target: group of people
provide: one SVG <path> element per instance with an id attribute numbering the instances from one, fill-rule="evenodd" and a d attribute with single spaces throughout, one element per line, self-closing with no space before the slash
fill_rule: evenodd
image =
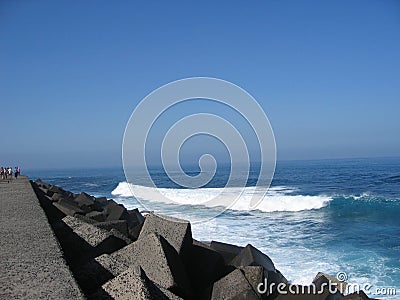
<path id="1" fill-rule="evenodd" d="M 14 173 L 15 179 L 16 177 L 16 180 L 20 173 L 20 166 L 19 168 L 18 166 L 14 168 L 14 172 L 13 173 L 13 168 L 11 167 L 0 167 L 0 175 L 1 179 L 11 179 Z"/>

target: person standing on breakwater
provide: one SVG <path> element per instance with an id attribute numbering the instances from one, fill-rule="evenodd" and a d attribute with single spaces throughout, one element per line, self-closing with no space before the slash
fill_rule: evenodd
<path id="1" fill-rule="evenodd" d="M 13 167 L 0 167 L 0 179 L 3 180 L 8 180 L 9 183 L 9 179 L 13 179 Z M 14 169 L 14 173 L 15 179 L 20 175 L 20 167 L 18 166 L 17 165 Z"/>
<path id="2" fill-rule="evenodd" d="M 0 170 L 0 175 L 2 180 L 4 180 L 4 179 L 8 181 L 9 184 L 9 179 L 11 178 L 12 180 L 12 167 L 1 167 Z"/>

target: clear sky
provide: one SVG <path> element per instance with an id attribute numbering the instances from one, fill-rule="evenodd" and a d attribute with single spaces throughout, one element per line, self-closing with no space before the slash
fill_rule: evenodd
<path id="1" fill-rule="evenodd" d="M 400 150 L 400 0 L 278 1 L 115 1 L 16 1 L 2 0 L 0 4 L 0 99 L 1 103 L 0 164 L 40 167 L 113 166 L 121 164 L 121 145 L 125 126 L 132 111 L 139 101 L 154 89 L 171 81 L 187 77 L 208 76 L 228 80 L 244 88 L 257 99 L 267 114 L 275 132 L 278 159 L 302 159 L 383 156 L 398 156 Z"/>

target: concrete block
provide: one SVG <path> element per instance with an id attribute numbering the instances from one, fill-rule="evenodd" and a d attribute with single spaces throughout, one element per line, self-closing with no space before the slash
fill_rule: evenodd
<path id="1" fill-rule="evenodd" d="M 88 217 L 85 215 L 76 214 L 74 217 L 82 221 L 93 225 L 97 223 L 99 222 L 94 220 L 93 219 Z"/>
<path id="2" fill-rule="evenodd" d="M 117 264 L 117 263 L 121 265 L 121 268 L 124 266 L 131 266 L 136 265 L 138 264 L 137 255 L 137 246 L 136 242 L 135 242 L 126 246 L 115 252 L 110 254 L 110 256 L 114 263 Z M 103 265 L 107 270 L 107 265 Z M 109 271 L 112 272 L 112 270 Z"/>
<path id="3" fill-rule="evenodd" d="M 126 209 L 126 208 L 121 205 L 116 205 L 108 203 L 106 207 L 106 221 L 125 220 L 123 219 L 127 220 L 129 217 L 129 215 Z"/>
<path id="4" fill-rule="evenodd" d="M 188 221 L 159 215 L 151 213 L 146 216 L 146 217 L 138 239 L 139 240 L 147 235 L 151 233 L 155 233 L 159 234 L 165 238 L 168 242 L 174 248 L 184 261 L 186 261 L 186 256 L 188 256 L 191 248 L 192 242 L 191 226 Z"/>
<path id="5" fill-rule="evenodd" d="M 58 201 L 60 202 L 54 202 L 53 205 L 66 215 L 73 216 L 77 214 L 85 214 L 85 211 L 84 211 L 77 206 L 77 205 L 66 199 L 62 199 Z"/>
<path id="6" fill-rule="evenodd" d="M 112 234 L 93 225 L 82 221 L 76 218 L 69 216 L 67 216 L 61 220 L 72 229 L 74 233 L 75 233 L 86 241 L 90 245 L 93 247 L 97 247 L 101 244 L 108 240 L 113 240 L 116 238 Z M 108 251 L 106 253 L 115 251 L 116 249 Z"/>
<path id="7" fill-rule="evenodd" d="M 54 193 L 64 194 L 62 193 L 66 192 L 61 188 L 57 186 L 53 185 L 48 189 L 48 190 Z"/>
<path id="8" fill-rule="evenodd" d="M 224 299 L 250 299 L 258 300 L 259 296 L 255 292 L 242 271 L 237 269 L 227 275 L 216 282 L 214 284 L 212 291 L 212 295 L 211 299 L 215 300 Z"/>
<path id="9" fill-rule="evenodd" d="M 39 178 L 37 179 L 36 179 L 34 183 L 38 185 L 37 186 L 45 189 L 47 190 L 52 186 L 48 183 L 44 182 Z"/>
<path id="10" fill-rule="evenodd" d="M 77 251 L 74 259 L 79 259 L 79 252 L 83 261 L 93 258 L 105 253 L 109 254 L 120 249 L 126 245 L 125 241 L 117 237 L 113 234 L 81 220 L 67 215 L 62 221 L 72 230 L 72 236 L 71 233 L 69 239 L 75 240 L 75 245 L 71 245 L 72 247 L 76 246 L 76 250 L 72 249 L 72 252 Z M 68 238 L 68 232 L 65 233 L 65 238 Z M 77 239 L 74 235 L 75 235 L 79 238 Z"/>
<path id="11" fill-rule="evenodd" d="M 186 268 L 194 288 L 196 292 L 203 290 L 214 282 L 225 276 L 225 266 L 223 258 L 220 254 L 207 245 L 198 241 L 193 240 L 193 244 L 191 248 L 190 254 L 186 264 Z"/>
<path id="12" fill-rule="evenodd" d="M 92 219 L 98 222 L 104 222 L 105 220 L 105 214 L 104 216 L 103 212 L 96 211 L 92 211 L 88 213 L 87 212 L 86 217 L 87 217 Z"/>
<path id="13" fill-rule="evenodd" d="M 126 244 L 127 245 L 133 242 L 134 241 L 127 236 L 123 234 L 115 229 L 111 229 L 110 232 L 111 234 L 120 239 L 124 241 Z"/>
<path id="14" fill-rule="evenodd" d="M 110 213 L 113 206 L 118 206 L 118 203 L 117 203 L 112 199 L 109 200 L 108 199 L 104 207 L 104 211 L 105 215 L 108 215 Z"/>
<path id="15" fill-rule="evenodd" d="M 99 288 L 105 283 L 115 277 L 115 276 L 106 269 L 99 263 L 94 259 L 90 259 L 88 262 L 80 266 L 76 267 L 74 271 L 74 275 L 79 285 L 83 291 L 87 294 L 91 294 Z"/>
<path id="16" fill-rule="evenodd" d="M 128 229 L 128 235 L 131 239 L 135 241 L 137 240 L 139 236 L 144 223 L 142 223 L 140 224 Z"/>
<path id="17" fill-rule="evenodd" d="M 276 272 L 275 266 L 274 265 L 271 259 L 266 255 L 254 247 L 250 244 L 247 245 L 247 246 L 240 251 L 238 255 L 235 256 L 229 264 L 236 267 L 247 266 L 257 266 L 255 265 L 263 266 L 267 271 L 271 271 Z"/>
<path id="18" fill-rule="evenodd" d="M 257 288 L 260 283 L 264 283 L 265 282 L 265 278 L 264 269 L 262 266 L 244 266 L 246 267 L 241 267 L 239 268 L 242 272 L 249 283 L 252 287 L 253 289 L 260 298 L 264 295 L 260 293 L 259 293 Z"/>
<path id="19" fill-rule="evenodd" d="M 45 195 L 48 197 L 47 194 L 48 189 L 44 188 L 39 186 L 34 183 L 33 183 L 35 188 L 41 190 L 44 194 Z M 49 197 L 50 199 L 52 198 L 50 197 Z"/>
<path id="20" fill-rule="evenodd" d="M 224 260 L 225 264 L 228 264 L 235 256 L 239 254 L 239 252 L 244 248 L 242 247 L 230 244 L 220 242 L 216 241 L 212 241 L 209 246 L 214 250 L 221 254 Z"/>
<path id="21" fill-rule="evenodd" d="M 114 255 L 104 254 L 102 254 L 94 259 L 95 261 L 115 277 L 116 276 L 117 276 L 128 269 L 130 265 L 127 263 L 122 259 L 120 259 Z"/>
<path id="22" fill-rule="evenodd" d="M 65 198 L 66 197 L 62 194 L 58 193 L 54 193 L 51 198 L 52 200 L 53 201 L 58 202 L 60 200 Z"/>
<path id="23" fill-rule="evenodd" d="M 103 211 L 105 206 L 106 206 L 107 202 L 107 198 L 105 197 L 97 197 L 99 198 L 94 198 L 94 202 L 93 209 L 99 211 Z"/>
<path id="24" fill-rule="evenodd" d="M 116 300 L 121 299 L 136 299 L 151 300 L 155 298 L 152 297 L 151 288 L 147 282 L 143 271 L 141 270 L 138 272 L 131 268 L 124 272 L 119 275 L 102 286 L 102 289 L 114 299 Z M 162 299 L 167 299 L 165 298 L 159 298 Z"/>
<path id="25" fill-rule="evenodd" d="M 325 274 L 321 272 L 319 272 L 316 276 L 313 281 L 313 283 L 316 287 L 320 289 L 323 284 L 328 288 L 328 285 L 330 285 L 332 290 L 337 287 L 338 292 L 342 297 L 345 292 L 346 292 L 347 284 L 347 282 L 341 281 L 340 281 L 336 278 L 327 274 Z"/>
<path id="26" fill-rule="evenodd" d="M 104 207 L 107 203 L 107 198 L 105 197 L 96 197 L 95 200 L 95 202 L 102 204 Z"/>
<path id="27" fill-rule="evenodd" d="M 61 220 L 74 231 L 73 232 L 82 238 L 89 244 L 93 247 L 97 246 L 111 235 L 106 230 L 102 230 L 94 226 L 76 218 L 69 216 L 66 217 Z"/>
<path id="28" fill-rule="evenodd" d="M 128 245 L 120 250 L 113 253 L 106 260 L 106 262 L 100 261 L 98 262 L 111 272 L 115 274 L 115 270 L 120 270 L 127 266 L 141 266 L 151 281 L 179 295 L 188 295 L 191 291 L 191 287 L 186 274 L 185 268 L 180 259 L 175 249 L 161 236 L 157 234 L 151 233 Z M 112 268 L 108 267 L 112 264 Z"/>
<path id="29" fill-rule="evenodd" d="M 111 221 L 124 220 L 127 222 L 128 228 L 132 228 L 142 223 L 143 223 L 144 218 L 143 217 L 137 209 L 136 210 L 128 211 L 123 205 L 119 204 L 117 204 L 113 201 L 108 201 L 107 205 L 104 210 L 106 217 L 106 221 Z"/>
<path id="30" fill-rule="evenodd" d="M 177 296 L 166 290 L 161 287 L 159 287 L 151 281 L 141 267 L 131 267 L 126 271 L 122 273 L 102 286 L 102 289 L 115 300 L 124 299 L 146 299 L 150 300 L 157 299 L 163 300 L 172 299 L 182 299 Z"/>
<path id="31" fill-rule="evenodd" d="M 272 290 L 274 294 L 276 290 L 276 288 L 279 284 L 283 284 L 287 285 L 289 284 L 286 278 L 281 274 L 279 270 L 273 271 L 266 271 L 265 269 L 264 273 L 266 276 L 268 285 L 274 284 L 275 289 L 274 287 Z"/>
<path id="32" fill-rule="evenodd" d="M 160 294 L 161 291 L 161 295 L 164 296 L 164 295 L 168 298 L 166 299 L 175 300 L 181 300 L 185 299 L 175 294 L 161 286 L 157 284 L 153 283 L 155 285 L 156 289 L 154 295 L 155 296 L 154 299 L 160 299 L 158 298 Z"/>
<path id="33" fill-rule="evenodd" d="M 91 196 L 83 192 L 80 194 L 74 199 L 75 203 L 77 203 L 79 207 L 90 207 L 94 205 L 94 198 Z"/>
<path id="34" fill-rule="evenodd" d="M 190 294 L 191 289 L 184 266 L 181 261 L 175 249 L 168 242 L 164 237 L 153 233 L 142 238 L 135 242 L 137 257 L 140 265 L 151 280 L 159 285 L 172 291 L 176 291 L 179 294 L 186 295 Z"/>
<path id="35" fill-rule="evenodd" d="M 141 214 L 137 208 L 136 209 L 130 210 L 128 210 L 128 214 L 130 215 L 131 223 L 130 225 L 133 227 L 134 226 L 136 226 L 144 222 L 145 219 L 143 215 Z"/>
<path id="36" fill-rule="evenodd" d="M 112 229 L 114 229 L 118 231 L 123 234 L 123 235 L 128 236 L 128 228 L 127 221 L 125 220 L 115 220 L 111 221 L 108 221 L 95 223 L 95 227 L 96 226 L 102 229 L 109 231 Z"/>

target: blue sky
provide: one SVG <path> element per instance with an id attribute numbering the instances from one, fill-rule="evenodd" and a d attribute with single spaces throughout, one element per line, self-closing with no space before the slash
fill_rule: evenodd
<path id="1" fill-rule="evenodd" d="M 131 113 L 140 100 L 153 90 L 173 80 L 196 76 L 209 76 L 228 80 L 244 88 L 254 96 L 266 112 L 275 132 L 278 159 L 302 159 L 383 156 L 395 156 L 400 154 L 400 2 L 396 0 L 376 1 L 309 1 L 298 0 L 294 1 L 202 1 L 197 3 L 162 1 L 0 1 L 0 65 L 1 137 L 0 163 L 33 167 L 115 166 L 121 164 L 121 146 L 124 129 Z"/>

